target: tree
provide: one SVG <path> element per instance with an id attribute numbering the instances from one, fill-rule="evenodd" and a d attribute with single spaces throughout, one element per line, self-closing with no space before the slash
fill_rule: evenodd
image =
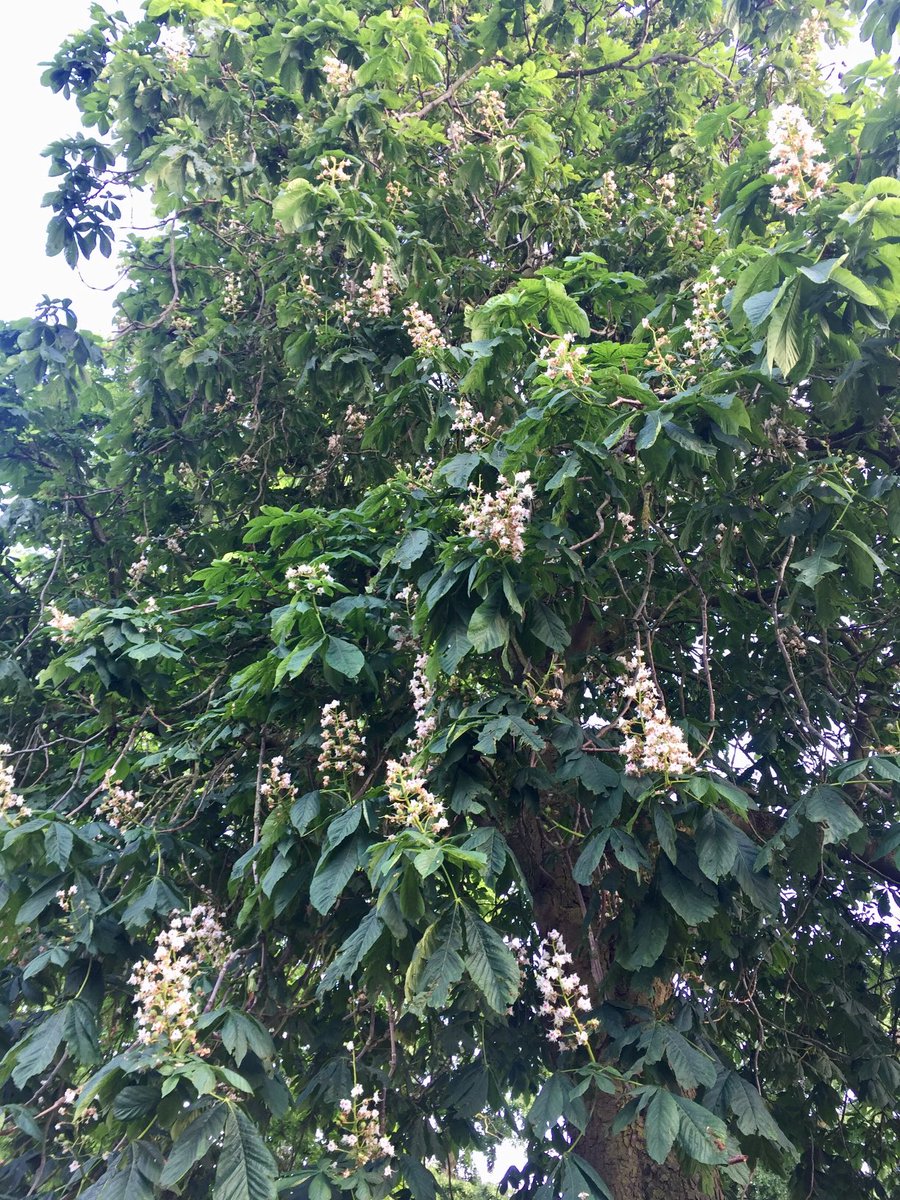
<path id="1" fill-rule="evenodd" d="M 686 1200 L 745 1189 L 760 1162 L 805 1197 L 896 1194 L 898 983 L 897 535 L 900 530 L 897 340 L 900 98 L 889 54 L 898 4 L 859 9 L 876 56 L 826 86 L 816 62 L 846 18 L 837 5 L 513 2 L 387 6 L 375 0 L 149 0 L 137 24 L 102 11 L 48 65 L 46 83 L 77 102 L 85 132 L 52 145 L 49 250 L 70 262 L 111 250 L 122 188 L 150 191 L 161 225 L 130 240 L 118 335 L 104 347 L 60 300 L 2 331 L 3 592 L 2 1005 L 3 1195 L 98 1199 L 160 1197 L 311 1200 L 451 1197 L 457 1162 L 513 1133 L 527 1149 L 502 1186 L 523 1200 Z"/>

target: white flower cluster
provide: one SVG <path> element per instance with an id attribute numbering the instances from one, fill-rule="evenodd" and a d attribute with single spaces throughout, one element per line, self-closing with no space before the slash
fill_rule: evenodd
<path id="1" fill-rule="evenodd" d="M 488 421 L 486 417 L 475 409 L 468 399 L 461 397 L 455 403 L 455 414 L 451 427 L 453 431 L 461 433 L 464 447 L 469 450 L 479 447 L 484 447 L 489 440 Z"/>
<path id="2" fill-rule="evenodd" d="M 426 715 L 427 711 L 434 699 L 434 689 L 427 675 L 428 656 L 420 652 L 416 658 L 410 682 L 410 690 L 416 715 L 415 731 L 417 743 L 422 743 L 435 731 L 436 719 L 433 715 Z"/>
<path id="3" fill-rule="evenodd" d="M 601 214 L 607 221 L 611 220 L 619 204 L 619 189 L 615 174 L 612 170 L 607 170 L 601 177 L 599 187 L 590 194 L 590 198 L 595 202 Z"/>
<path id="4" fill-rule="evenodd" d="M 97 806 L 95 815 L 116 829 L 121 830 L 140 823 L 142 811 L 146 807 L 143 801 L 138 800 L 134 791 L 123 788 L 121 784 L 113 778 L 112 769 L 104 775 L 103 786 L 106 791 L 106 796 Z"/>
<path id="5" fill-rule="evenodd" d="M 423 310 L 417 303 L 414 302 L 404 309 L 405 325 L 406 329 L 415 349 L 421 352 L 432 352 L 446 347 L 447 343 L 439 329 L 435 320 L 431 315 Z"/>
<path id="6" fill-rule="evenodd" d="M 591 1033 L 599 1027 L 599 1020 L 585 1016 L 593 1007 L 588 988 L 576 971 L 565 971 L 574 962 L 560 932 L 553 929 L 541 940 L 533 957 L 520 939 L 512 939 L 509 944 L 523 969 L 533 972 L 541 1003 L 538 1010 L 540 1015 L 549 1019 L 548 1040 L 559 1049 L 572 1049 L 589 1044 Z"/>
<path id="7" fill-rule="evenodd" d="M 706 235 L 712 226 L 712 214 L 708 208 L 704 207 L 677 215 L 666 238 L 666 245 L 671 248 L 677 243 L 687 242 L 695 249 L 700 250 L 704 248 Z"/>
<path id="8" fill-rule="evenodd" d="M 319 160 L 320 169 L 316 177 L 318 182 L 327 183 L 336 188 L 341 183 L 348 182 L 353 178 L 348 163 L 334 156 L 326 155 Z"/>
<path id="9" fill-rule="evenodd" d="M 333 55 L 326 55 L 323 60 L 322 69 L 328 85 L 341 96 L 348 96 L 356 88 L 356 70 Z"/>
<path id="10" fill-rule="evenodd" d="M 4 760 L 11 752 L 11 746 L 7 744 L 0 744 L 0 816 L 12 824 L 15 820 L 29 818 L 32 814 L 32 810 L 26 805 L 23 797 L 16 792 L 14 772 L 13 767 Z"/>
<path id="11" fill-rule="evenodd" d="M 401 182 L 394 180 L 389 180 L 386 185 L 386 197 L 389 204 L 393 205 L 401 202 L 410 199 L 412 195 L 411 189 Z"/>
<path id="12" fill-rule="evenodd" d="M 805 75 L 813 76 L 817 74 L 823 49 L 826 26 L 819 14 L 814 14 L 803 21 L 799 27 L 795 36 L 795 47 L 801 63 L 801 70 Z"/>
<path id="13" fill-rule="evenodd" d="M 499 551 L 509 555 L 516 561 L 520 561 L 525 551 L 524 532 L 530 519 L 534 491 L 528 470 L 516 474 L 513 481 L 504 485 L 492 494 L 485 494 L 473 484 L 469 485 L 470 496 L 462 511 L 462 533 L 482 543 L 493 543 Z"/>
<path id="14" fill-rule="evenodd" d="M 663 207 L 674 208 L 676 200 L 676 178 L 674 173 L 668 173 L 661 176 L 657 181 L 656 186 L 658 203 Z"/>
<path id="15" fill-rule="evenodd" d="M 350 776 L 365 776 L 364 758 L 366 737 L 360 731 L 363 722 L 350 717 L 337 700 L 325 704 L 321 711 L 322 740 L 318 760 L 318 766 L 323 786 L 327 788 L 335 784 L 345 784 Z"/>
<path id="16" fill-rule="evenodd" d="M 681 730 L 673 724 L 666 711 L 662 697 L 645 662 L 643 650 L 637 646 L 633 658 L 621 660 L 626 670 L 632 673 L 632 681 L 622 688 L 622 696 L 635 704 L 636 714 L 633 718 L 620 717 L 618 726 L 626 736 L 619 752 L 626 760 L 626 774 L 637 775 L 650 772 L 661 773 L 668 777 L 685 775 L 696 769 L 697 761 L 691 753 Z"/>
<path id="17" fill-rule="evenodd" d="M 282 756 L 275 756 L 269 763 L 266 774 L 260 785 L 260 793 L 266 800 L 270 809 L 276 809 L 282 802 L 291 803 L 298 796 L 298 789 L 293 783 L 291 773 L 282 770 L 284 760 Z"/>
<path id="18" fill-rule="evenodd" d="M 683 322 L 688 334 L 684 347 L 686 355 L 685 366 L 695 366 L 698 362 L 718 349 L 720 342 L 719 336 L 722 312 L 722 300 L 725 284 L 718 267 L 713 265 L 706 280 L 696 280 L 692 286 L 692 314 Z"/>
<path id="19" fill-rule="evenodd" d="M 816 137 L 802 110 L 796 105 L 782 104 L 773 111 L 767 131 L 767 137 L 771 144 L 770 155 L 771 171 L 779 182 L 770 189 L 773 205 L 791 215 L 798 213 L 805 204 L 821 195 L 832 171 L 832 163 L 816 161 L 825 151 L 825 146 Z"/>
<path id="20" fill-rule="evenodd" d="M 77 626 L 79 618 L 70 614 L 66 613 L 53 604 L 47 606 L 47 624 L 53 632 L 52 636 L 62 644 L 72 641 L 72 634 Z"/>
<path id="21" fill-rule="evenodd" d="M 491 130 L 503 129 L 508 125 L 508 121 L 505 103 L 502 96 L 491 88 L 486 86 L 476 93 L 474 100 L 478 115 L 482 124 Z"/>
<path id="22" fill-rule="evenodd" d="M 445 131 L 445 135 L 452 151 L 459 151 L 466 141 L 466 129 L 462 122 L 455 120 L 448 124 Z"/>
<path id="23" fill-rule="evenodd" d="M 159 934 L 153 957 L 137 963 L 128 982 L 136 989 L 135 1004 L 138 1042 L 149 1045 L 164 1041 L 174 1048 L 192 1048 L 197 1054 L 195 1025 L 199 1008 L 194 985 L 205 963 L 220 965 L 226 954 L 225 936 L 211 909 L 200 904 L 184 916 L 174 915 L 168 928 Z"/>
<path id="24" fill-rule="evenodd" d="M 334 585 L 335 581 L 327 565 L 322 563 L 316 564 L 300 564 L 286 568 L 285 577 L 288 590 L 292 592 L 305 592 L 315 594 L 322 594 L 329 586 Z"/>
<path id="25" fill-rule="evenodd" d="M 397 291 L 397 282 L 389 263 L 378 264 L 372 263 L 369 278 L 360 289 L 359 302 L 370 317 L 385 317 L 391 314 L 391 295 Z"/>
<path id="26" fill-rule="evenodd" d="M 74 899 L 77 894 L 77 885 L 73 885 L 66 889 L 59 889 L 55 894 L 56 901 L 62 912 L 67 915 L 71 912 L 72 904 Z"/>
<path id="27" fill-rule="evenodd" d="M 169 65 L 176 71 L 182 71 L 188 66 L 193 47 L 192 40 L 183 29 L 175 27 L 162 27 L 159 32 L 157 40 L 157 47 L 161 50 Z"/>
<path id="28" fill-rule="evenodd" d="M 150 563 L 145 553 L 142 552 L 141 557 L 130 565 L 127 572 L 129 581 L 132 586 L 138 586 L 150 568 Z"/>
<path id="29" fill-rule="evenodd" d="M 616 515 L 616 519 L 621 528 L 621 541 L 627 543 L 633 539 L 635 531 L 635 517 L 630 513 L 626 511 L 619 511 Z"/>
<path id="30" fill-rule="evenodd" d="M 352 405 L 349 405 L 344 414 L 344 422 L 348 433 L 359 434 L 363 433 L 368 423 L 368 418 L 366 414 Z"/>
<path id="31" fill-rule="evenodd" d="M 225 276 L 223 282 L 223 296 L 221 304 L 222 312 L 231 317 L 237 317 L 244 308 L 244 290 L 242 282 L 234 272 L 228 272 Z"/>
<path id="32" fill-rule="evenodd" d="M 367 1099 L 361 1084 L 357 1083 L 352 1086 L 350 1097 L 339 1100 L 337 1120 L 338 1128 L 337 1138 L 327 1138 L 322 1131 L 317 1131 L 316 1140 L 323 1144 L 329 1153 L 343 1153 L 349 1155 L 359 1166 L 380 1158 L 392 1158 L 397 1153 L 390 1139 L 383 1133 L 380 1109 L 380 1097 L 377 1092 Z M 384 1178 L 391 1178 L 393 1171 L 389 1163 L 383 1170 Z"/>
<path id="33" fill-rule="evenodd" d="M 391 823 L 404 827 L 412 827 L 429 834 L 438 834 L 449 827 L 444 804 L 427 789 L 424 777 L 416 772 L 407 755 L 401 760 L 392 760 L 387 763 L 386 774 L 387 793 L 393 807 L 387 818 Z"/>
<path id="34" fill-rule="evenodd" d="M 574 346 L 574 334 L 568 333 L 541 349 L 539 357 L 544 364 L 544 372 L 549 379 L 554 380 L 561 378 L 577 386 L 588 386 L 591 381 L 591 374 L 582 362 L 588 351 L 587 346 Z"/>

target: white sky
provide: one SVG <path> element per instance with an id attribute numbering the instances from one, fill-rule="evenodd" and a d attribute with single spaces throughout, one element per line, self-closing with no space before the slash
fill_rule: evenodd
<path id="1" fill-rule="evenodd" d="M 0 192 L 0 227 L 4 232 L 0 281 L 0 320 L 31 316 L 42 295 L 72 298 L 81 325 L 103 332 L 110 330 L 111 305 L 116 289 L 108 292 L 92 290 L 113 285 L 118 273 L 112 260 L 105 260 L 97 253 L 76 272 L 67 267 L 61 255 L 48 260 L 44 251 L 49 210 L 41 208 L 41 200 L 54 184 L 48 177 L 48 162 L 40 153 L 51 142 L 79 130 L 76 105 L 40 86 L 41 62 L 48 61 L 69 34 L 88 25 L 91 0 L 32 0 L 31 4 L 15 6 L 4 12 L 4 34 L 0 48 L 0 111 L 5 112 L 5 185 Z M 139 12 L 139 0 L 103 0 L 110 11 L 120 9 L 130 16 Z M 129 206 L 124 204 L 125 217 L 129 216 Z"/>
<path id="2" fill-rule="evenodd" d="M 41 207 L 42 196 L 53 187 L 48 175 L 48 162 L 40 153 L 49 143 L 79 130 L 76 105 L 40 86 L 41 63 L 49 60 L 65 37 L 88 24 L 91 0 L 31 0 L 31 5 L 18 5 L 4 13 L 4 35 L 0 49 L 0 110 L 8 115 L 5 123 L 5 161 L 12 164 L 6 175 L 6 185 L 0 192 L 0 227 L 6 232 L 0 271 L 0 321 L 30 316 L 43 294 L 72 298 L 81 325 L 101 333 L 109 332 L 118 273 L 114 260 L 105 260 L 97 253 L 73 272 L 60 255 L 48 260 L 44 251 L 48 210 Z M 145 197 L 123 202 L 124 225 L 147 223 L 149 207 Z M 102 0 L 108 10 L 121 10 L 133 18 L 140 10 L 140 0 Z M 857 61 L 866 56 L 856 44 L 840 55 L 828 54 L 827 59 Z"/>

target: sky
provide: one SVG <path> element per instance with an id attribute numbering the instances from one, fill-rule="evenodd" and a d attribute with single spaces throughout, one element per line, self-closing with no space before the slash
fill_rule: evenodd
<path id="1" fill-rule="evenodd" d="M 41 208 L 42 197 L 52 186 L 41 151 L 51 142 L 79 130 L 76 105 L 40 86 L 41 63 L 50 59 L 66 36 L 88 25 L 91 0 L 32 0 L 32 5 L 18 6 L 4 17 L 4 35 L 0 52 L 0 111 L 5 112 L 5 161 L 14 165 L 0 194 L 0 227 L 6 232 L 0 271 L 0 321 L 30 316 L 45 292 L 53 298 L 71 297 L 81 325 L 103 334 L 111 330 L 113 300 L 119 288 L 115 254 L 107 261 L 97 253 L 73 272 L 60 255 L 48 260 L 44 251 L 48 210 Z M 123 227 L 148 223 L 150 209 L 146 197 L 123 202 Z M 140 0 L 105 0 L 107 9 L 120 9 L 132 18 L 140 11 Z M 844 61 L 858 61 L 863 55 L 857 43 L 843 52 Z"/>
<path id="2" fill-rule="evenodd" d="M 106 333 L 112 323 L 112 304 L 118 272 L 114 262 L 96 254 L 75 272 L 66 265 L 61 255 L 48 260 L 44 250 L 49 211 L 40 207 L 43 196 L 53 187 L 48 175 L 48 162 L 40 153 L 51 142 L 79 130 L 76 105 L 40 86 L 41 63 L 50 59 L 66 36 L 88 25 L 91 0 L 35 0 L 4 15 L 4 35 L 0 49 L 0 110 L 7 114 L 4 123 L 6 182 L 0 194 L 0 226 L 5 234 L 0 269 L 0 321 L 31 316 L 43 295 L 72 298 L 81 325 Z M 138 0 L 111 0 L 108 6 L 133 15 L 139 10 Z M 131 224 L 132 203 L 124 204 L 125 219 Z M 145 211 L 139 204 L 135 214 Z"/>

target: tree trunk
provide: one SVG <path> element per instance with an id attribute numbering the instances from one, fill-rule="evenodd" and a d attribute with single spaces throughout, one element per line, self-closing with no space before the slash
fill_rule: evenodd
<path id="1" fill-rule="evenodd" d="M 600 1095 L 595 1103 L 590 1123 L 577 1149 L 603 1179 L 615 1200 L 710 1200 L 696 1181 L 682 1172 L 672 1156 L 663 1164 L 657 1164 L 647 1155 L 641 1130 L 636 1123 L 617 1136 L 611 1135 L 610 1128 L 621 1101 L 615 1096 Z"/>
<path id="2" fill-rule="evenodd" d="M 524 813 L 508 838 L 533 895 L 536 925 L 543 936 L 554 929 L 561 932 L 579 973 L 596 999 L 614 997 L 657 1007 L 649 998 L 614 992 L 604 983 L 613 947 L 603 935 L 603 915 L 586 927 L 588 892 L 574 881 L 568 852 L 552 845 L 538 816 Z M 589 1123 L 578 1145 L 578 1153 L 599 1173 L 615 1200 L 709 1200 L 709 1191 L 704 1191 L 699 1182 L 681 1171 L 673 1156 L 659 1165 L 647 1155 L 639 1121 L 615 1136 L 610 1129 L 625 1098 L 621 1095 L 598 1094 L 594 1098 Z M 610 911 L 608 907 L 601 906 L 601 913 Z M 597 1038 L 602 1043 L 602 1029 Z"/>

